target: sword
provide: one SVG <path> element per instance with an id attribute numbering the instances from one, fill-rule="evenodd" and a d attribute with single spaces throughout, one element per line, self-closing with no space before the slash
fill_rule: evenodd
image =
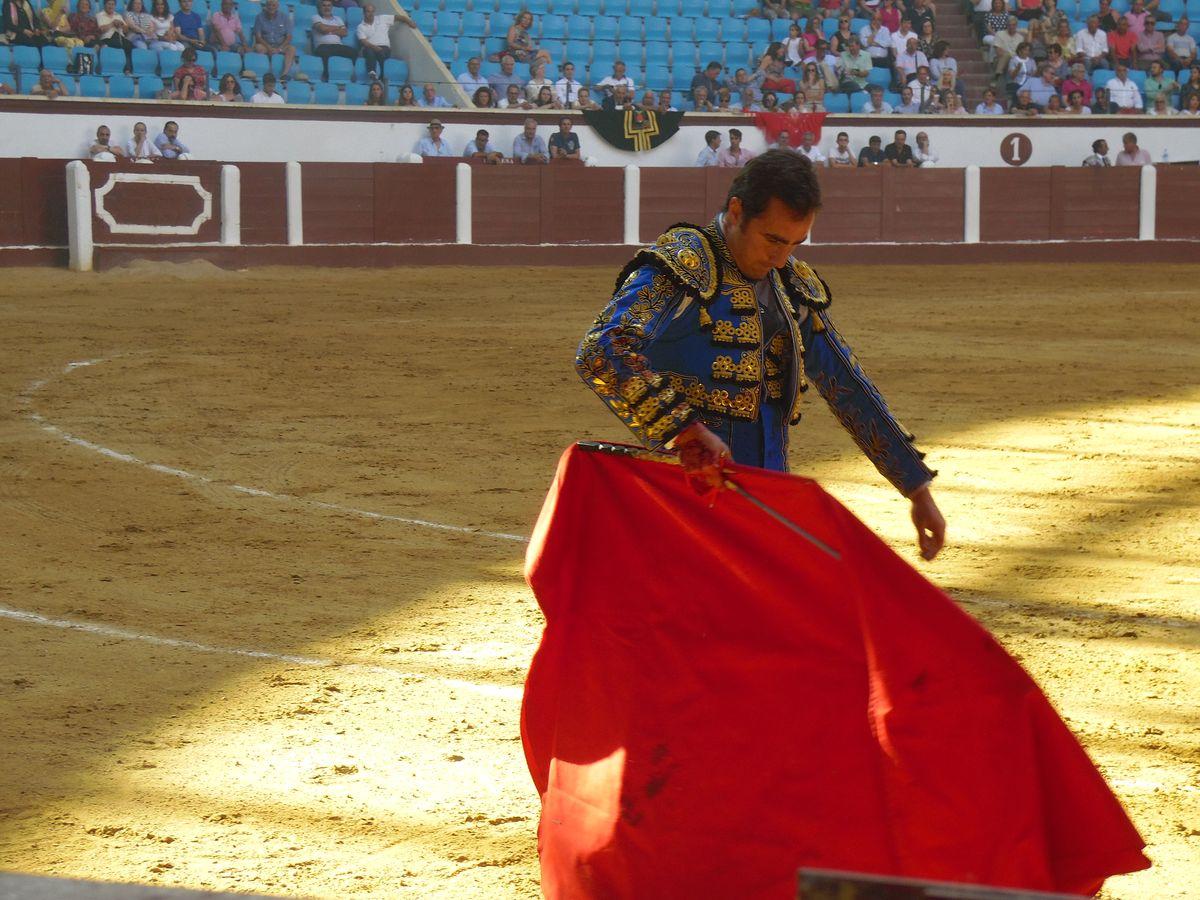
<path id="1" fill-rule="evenodd" d="M 749 492 L 727 476 L 723 481 L 724 487 L 734 492 L 757 508 L 837 561 L 841 561 L 841 553 L 836 550 Z M 591 441 L 578 441 L 577 446 L 586 451 L 597 452 L 674 465 L 680 465 L 678 457 L 673 454 L 628 445 Z"/>

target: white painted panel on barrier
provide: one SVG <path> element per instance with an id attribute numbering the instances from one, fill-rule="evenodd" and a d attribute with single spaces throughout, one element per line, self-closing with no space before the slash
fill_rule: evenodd
<path id="1" fill-rule="evenodd" d="M 204 224 L 212 219 L 212 194 L 202 186 L 199 176 L 192 175 L 116 172 L 110 174 L 104 184 L 95 189 L 95 216 L 105 223 L 112 234 L 145 235 L 169 235 L 192 236 L 197 235 Z M 177 185 L 191 186 L 201 200 L 201 208 L 189 225 L 161 225 L 119 222 L 104 204 L 107 196 L 121 183 Z"/>

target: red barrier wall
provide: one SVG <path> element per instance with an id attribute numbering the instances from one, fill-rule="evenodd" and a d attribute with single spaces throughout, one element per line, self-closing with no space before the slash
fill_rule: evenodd
<path id="1" fill-rule="evenodd" d="M 1200 166 L 1158 166 L 1157 173 L 1156 234 L 1158 238 L 1193 239 L 1200 238 Z"/>
<path id="2" fill-rule="evenodd" d="M 286 171 L 283 163 L 255 163 L 237 163 L 240 172 L 241 190 L 241 218 L 242 240 L 244 244 L 286 244 L 287 238 L 286 205 Z"/>
<path id="3" fill-rule="evenodd" d="M 220 180 L 221 164 L 213 162 L 138 164 L 119 161 L 115 163 L 86 162 L 93 192 L 93 238 L 96 244 L 116 243 L 126 244 L 219 243 L 222 213 Z M 122 230 L 131 227 L 197 229 L 186 233 L 139 233 Z M 169 183 L 171 175 L 185 179 L 185 183 Z M 203 192 L 207 194 L 209 209 L 205 217 Z"/>
<path id="4" fill-rule="evenodd" d="M 981 170 L 981 241 L 1124 239 L 1137 237 L 1140 205 L 1140 169 L 1135 167 L 1101 169 L 1056 167 L 1052 168 L 1012 169 L 985 168 Z M 1193 230 L 1200 224 L 1200 212 L 1192 210 Z"/>
<path id="5" fill-rule="evenodd" d="M 555 165 L 545 166 L 476 166 L 472 168 L 472 238 L 477 243 L 523 244 L 560 243 L 621 243 L 623 233 L 624 201 L 624 173 L 620 168 L 588 168 L 581 165 Z"/>

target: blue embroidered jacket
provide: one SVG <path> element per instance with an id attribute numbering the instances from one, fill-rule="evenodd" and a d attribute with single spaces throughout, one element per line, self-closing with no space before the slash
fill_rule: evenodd
<path id="1" fill-rule="evenodd" d="M 828 316 L 829 288 L 809 265 L 794 259 L 770 276 L 787 325 L 764 345 L 764 323 L 753 285 L 737 270 L 715 219 L 705 228 L 679 224 L 662 235 L 654 246 L 641 250 L 619 276 L 614 296 L 584 337 L 575 362 L 581 377 L 646 446 L 656 450 L 669 442 L 692 421 L 701 420 L 727 442 L 736 462 L 787 470 L 787 427 L 800 421 L 800 398 L 811 378 L 839 421 L 882 474 L 906 497 L 937 474 L 926 467 L 910 433 L 899 424 Z"/>

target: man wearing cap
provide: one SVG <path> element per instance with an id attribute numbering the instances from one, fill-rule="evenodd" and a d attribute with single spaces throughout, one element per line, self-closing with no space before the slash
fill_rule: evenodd
<path id="1" fill-rule="evenodd" d="M 444 127 L 441 121 L 437 119 L 432 119 L 427 127 L 429 134 L 418 142 L 415 152 L 423 157 L 455 157 L 455 153 L 448 143 L 442 137 Z"/>

